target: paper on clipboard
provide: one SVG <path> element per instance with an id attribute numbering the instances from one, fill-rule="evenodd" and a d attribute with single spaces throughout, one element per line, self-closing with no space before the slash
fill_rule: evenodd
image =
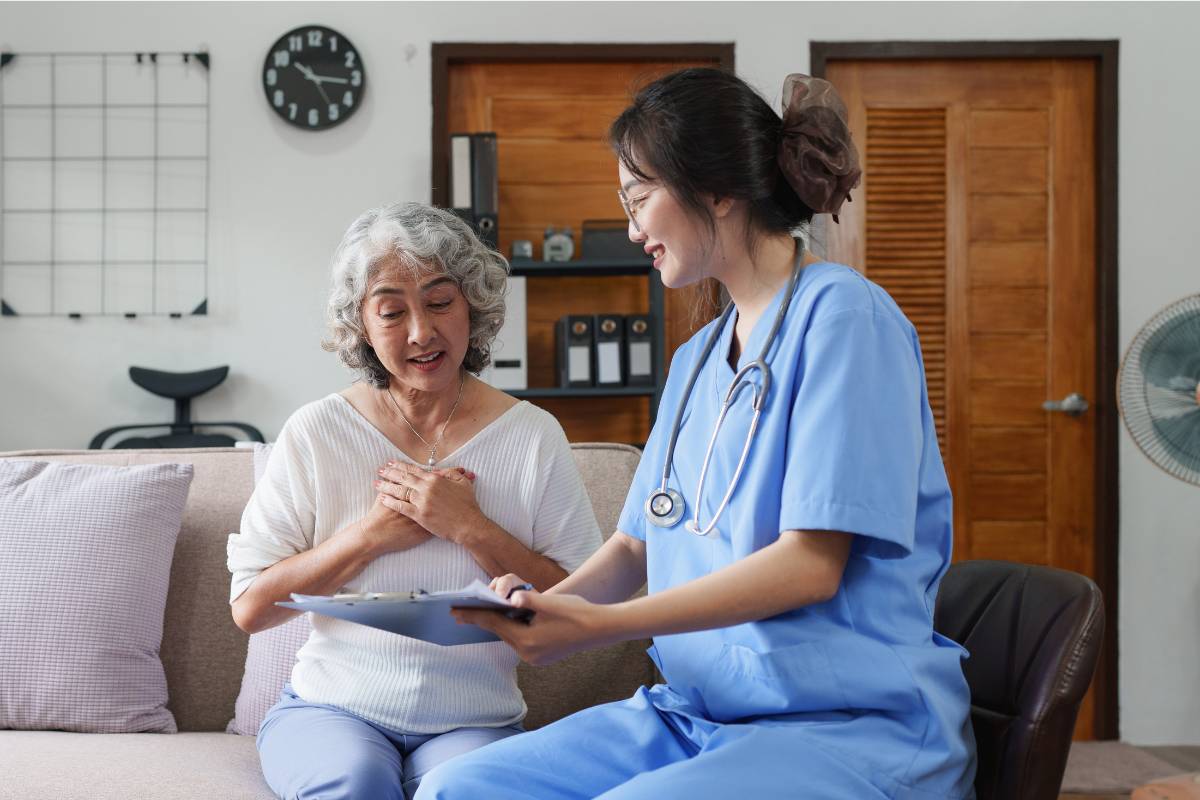
<path id="1" fill-rule="evenodd" d="M 276 605 L 307 612 L 317 613 L 441 645 L 455 645 L 499 641 L 496 635 L 475 625 L 458 624 L 449 610 L 453 607 L 509 610 L 519 615 L 526 614 L 477 580 L 462 589 L 429 593 L 419 592 L 345 594 L 330 596 L 291 595 L 292 601 L 279 601 Z"/>

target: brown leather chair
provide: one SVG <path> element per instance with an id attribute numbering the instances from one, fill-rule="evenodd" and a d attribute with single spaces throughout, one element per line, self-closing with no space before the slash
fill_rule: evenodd
<path id="1" fill-rule="evenodd" d="M 1057 569 L 996 561 L 967 561 L 952 565 L 943 579 L 936 602 L 934 626 L 938 632 L 962 644 L 971 653 L 963 668 L 971 693 L 971 717 L 978 750 L 978 770 L 975 783 L 978 800 L 1057 800 L 1079 707 L 1092 678 L 1099 652 L 1104 626 L 1104 606 L 1098 586 L 1082 575 Z"/>

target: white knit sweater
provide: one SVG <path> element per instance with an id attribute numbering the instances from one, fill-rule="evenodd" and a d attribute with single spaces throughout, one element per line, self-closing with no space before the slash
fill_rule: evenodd
<path id="1" fill-rule="evenodd" d="M 515 680 L 516 654 L 501 642 L 445 647 L 314 614 L 312 635 L 299 652 L 291 677 L 293 689 L 306 701 L 337 706 L 392 729 L 417 734 L 434 734 L 465 726 L 508 726 L 523 718 L 527 710 Z M 413 462 L 340 395 L 334 394 L 300 408 L 284 426 L 242 518 L 240 533 L 229 535 L 228 565 L 232 575 L 231 603 L 264 569 L 286 558 L 316 546 L 367 513 L 373 501 L 376 470 L 390 459 Z M 599 529 L 564 434 L 555 417 L 527 402 L 519 402 L 435 466 L 442 469 L 461 466 L 476 473 L 475 496 L 482 512 L 521 543 L 573 571 L 601 544 Z M 416 547 L 378 558 L 339 592 L 434 591 L 461 588 L 474 579 L 490 580 L 465 548 L 434 537 Z"/>

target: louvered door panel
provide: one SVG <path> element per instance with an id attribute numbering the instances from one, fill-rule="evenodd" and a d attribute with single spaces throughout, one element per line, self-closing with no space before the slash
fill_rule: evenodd
<path id="1" fill-rule="evenodd" d="M 946 340 L 946 117 L 944 108 L 914 109 L 867 108 L 865 153 L 870 178 L 867 184 L 865 273 L 889 292 L 917 328 L 923 352 L 929 397 L 942 449 L 946 447 Z"/>

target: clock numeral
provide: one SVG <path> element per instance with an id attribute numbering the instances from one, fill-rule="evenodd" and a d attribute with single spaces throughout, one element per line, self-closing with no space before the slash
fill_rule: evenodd
<path id="1" fill-rule="evenodd" d="M 296 119 L 298 107 L 296 103 L 288 103 L 289 113 L 289 119 L 294 120 Z"/>
<path id="2" fill-rule="evenodd" d="M 278 77 L 276 68 L 269 68 L 266 73 L 266 81 L 268 86 L 272 86 L 276 85 Z"/>
<path id="3" fill-rule="evenodd" d="M 282 90 L 276 89 L 273 96 L 274 104 L 277 108 L 281 108 L 284 104 L 285 100 L 284 94 Z"/>
<path id="4" fill-rule="evenodd" d="M 335 35 L 330 37 L 330 52 L 337 52 L 338 42 L 338 37 Z"/>
<path id="5" fill-rule="evenodd" d="M 356 55 L 354 51 L 347 51 L 345 55 L 345 68 L 354 68 L 356 60 Z"/>
<path id="6" fill-rule="evenodd" d="M 315 126 L 319 124 L 319 114 L 317 109 L 313 108 L 309 109 L 308 116 L 308 124 L 311 126 Z"/>
<path id="7" fill-rule="evenodd" d="M 290 53 L 286 50 L 282 50 L 274 52 L 274 66 L 279 67 L 287 67 L 290 63 Z"/>
<path id="8" fill-rule="evenodd" d="M 322 42 L 322 31 L 318 30 L 310 30 L 308 33 L 308 45 L 311 47 L 320 47 Z"/>
<path id="9" fill-rule="evenodd" d="M 344 94 L 342 102 L 347 107 L 352 107 L 354 100 L 354 96 L 351 91 L 347 90 Z"/>
<path id="10" fill-rule="evenodd" d="M 339 117 L 339 107 L 336 103 L 328 105 L 328 117 L 330 121 L 336 121 Z"/>
<path id="11" fill-rule="evenodd" d="M 298 52 L 303 49 L 303 37 L 297 34 L 298 35 L 289 36 L 289 50 Z"/>
<path id="12" fill-rule="evenodd" d="M 354 87 L 360 86 L 362 82 L 362 76 L 361 71 L 357 70 L 353 70 L 351 74 L 351 78 L 350 85 Z"/>

